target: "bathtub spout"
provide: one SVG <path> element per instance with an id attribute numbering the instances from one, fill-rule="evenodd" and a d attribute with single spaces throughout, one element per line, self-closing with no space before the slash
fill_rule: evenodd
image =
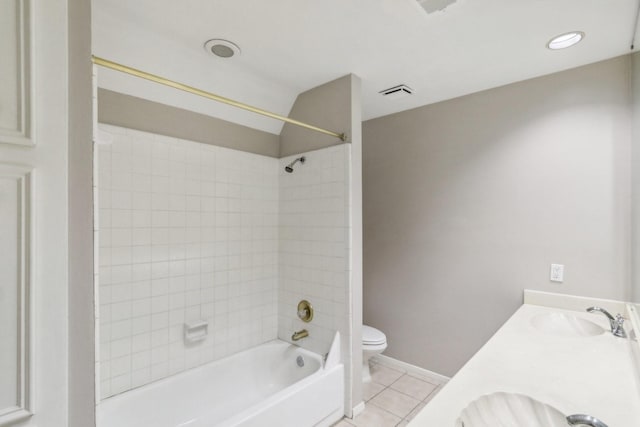
<path id="1" fill-rule="evenodd" d="M 298 331 L 293 333 L 292 337 L 291 337 L 293 341 L 297 341 L 303 338 L 308 337 L 309 334 L 307 330 L 306 329 L 302 329 L 304 330 Z"/>

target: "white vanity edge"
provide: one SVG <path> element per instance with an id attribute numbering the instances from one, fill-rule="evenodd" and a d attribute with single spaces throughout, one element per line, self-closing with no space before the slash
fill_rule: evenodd
<path id="1" fill-rule="evenodd" d="M 517 349 L 521 346 L 526 347 L 527 335 L 531 333 L 540 334 L 531 330 L 527 320 L 532 314 L 548 312 L 555 309 L 576 312 L 576 316 L 590 320 L 606 328 L 608 323 L 603 316 L 595 316 L 585 312 L 588 306 L 599 306 L 613 313 L 624 313 L 629 316 L 628 307 L 624 302 L 527 290 L 524 296 L 524 304 L 483 347 L 410 423 L 409 427 L 453 427 L 461 410 L 473 400 L 484 394 L 501 391 L 529 394 L 547 404 L 560 403 L 560 409 L 584 412 L 593 411 L 612 427 L 626 427 L 640 425 L 640 363 L 640 349 L 633 341 L 615 341 L 608 333 L 586 340 L 577 337 L 570 346 L 577 345 L 572 351 L 580 351 L 586 343 L 592 348 L 592 364 L 604 358 L 603 370 L 585 369 L 584 374 L 576 376 L 576 369 L 584 369 L 579 366 L 569 365 L 574 374 L 565 385 L 559 377 L 547 373 L 531 378 L 527 370 L 541 362 L 554 372 L 558 367 L 548 363 L 557 356 L 543 362 L 546 356 L 531 360 Z M 577 378 L 586 379 L 593 376 L 598 377 L 601 385 L 600 394 L 620 397 L 611 401 L 591 395 L 590 388 L 580 380 L 574 383 Z M 565 340 L 550 336 L 544 342 L 552 348 L 557 343 L 568 358 L 566 362 L 572 360 Z M 628 322 L 627 330 L 636 329 L 636 319 Z M 585 403 L 571 408 L 570 400 Z M 611 368 L 606 367 L 607 361 L 618 360 Z M 508 354 L 518 354 L 518 359 L 503 357 Z M 505 371 L 512 372 L 505 377 Z M 621 419 L 623 413 L 627 414 Z"/>

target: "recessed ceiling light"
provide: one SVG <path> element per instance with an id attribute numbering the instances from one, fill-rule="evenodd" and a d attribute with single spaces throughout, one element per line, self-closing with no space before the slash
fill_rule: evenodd
<path id="1" fill-rule="evenodd" d="M 212 39 L 205 42 L 204 47 L 206 51 L 216 56 L 223 58 L 228 58 L 232 57 L 241 53 L 240 48 L 234 43 L 227 40 L 221 39 Z"/>
<path id="2" fill-rule="evenodd" d="M 562 34 L 553 38 L 548 42 L 547 47 L 550 49 L 555 50 L 567 48 L 576 44 L 582 40 L 585 36 L 585 33 L 580 31 L 573 31 L 566 33 Z"/>

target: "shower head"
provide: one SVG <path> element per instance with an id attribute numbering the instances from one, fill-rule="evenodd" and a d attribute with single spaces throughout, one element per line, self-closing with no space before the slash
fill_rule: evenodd
<path id="1" fill-rule="evenodd" d="M 292 173 L 294 169 L 293 170 L 293 166 L 299 161 L 302 164 L 304 164 L 306 160 L 307 159 L 303 156 L 296 159 L 288 165 L 285 167 L 285 171 L 289 173 Z"/>

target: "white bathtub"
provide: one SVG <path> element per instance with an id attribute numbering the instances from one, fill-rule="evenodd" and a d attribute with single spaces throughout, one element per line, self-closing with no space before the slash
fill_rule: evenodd
<path id="1" fill-rule="evenodd" d="M 342 418 L 344 407 L 343 366 L 340 362 L 340 340 L 337 333 L 326 361 L 320 356 L 282 341 L 275 340 L 224 359 L 107 399 L 98 406 L 98 427 L 328 427 Z M 302 355 L 304 366 L 298 367 L 297 357 Z"/>

